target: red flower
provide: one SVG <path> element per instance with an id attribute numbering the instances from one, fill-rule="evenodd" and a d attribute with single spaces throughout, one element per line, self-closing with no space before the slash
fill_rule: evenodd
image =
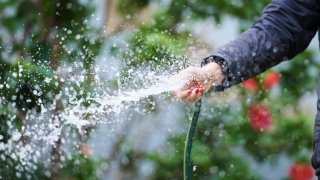
<path id="1" fill-rule="evenodd" d="M 257 81 L 253 78 L 251 78 L 247 80 L 242 83 L 244 88 L 254 93 L 257 91 L 258 87 Z"/>
<path id="2" fill-rule="evenodd" d="M 269 72 L 265 77 L 263 81 L 263 87 L 266 89 L 270 89 L 279 83 L 280 78 L 280 74 L 276 72 Z"/>
<path id="3" fill-rule="evenodd" d="M 253 129 L 258 131 L 262 130 L 266 130 L 270 128 L 272 124 L 271 117 L 271 116 L 267 107 L 262 105 L 259 105 L 255 104 L 257 105 L 253 105 L 249 108 L 248 115 L 249 121 L 251 126 Z"/>
<path id="4" fill-rule="evenodd" d="M 308 164 L 293 164 L 290 168 L 288 174 L 289 178 L 293 180 L 309 180 L 313 179 L 314 175 L 314 171 L 312 167 Z"/>

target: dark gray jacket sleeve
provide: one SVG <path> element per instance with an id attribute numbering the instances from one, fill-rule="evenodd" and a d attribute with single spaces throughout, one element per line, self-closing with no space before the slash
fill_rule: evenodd
<path id="1" fill-rule="evenodd" d="M 243 33 L 236 39 L 227 44 L 202 61 L 202 66 L 212 61 L 216 62 L 222 66 L 225 77 L 224 81 L 221 85 L 216 87 L 217 90 L 222 90 L 241 82 L 251 77 L 255 76 L 285 60 L 292 58 L 297 54 L 306 48 L 314 36 L 320 23 L 320 0 L 273 0 L 265 9 L 261 18 L 254 23 L 253 26 Z"/>
<path id="2" fill-rule="evenodd" d="M 210 62 L 216 62 L 222 66 L 223 71 L 225 78 L 223 82 L 220 86 L 215 86 L 216 90 L 222 90 L 241 82 L 251 77 L 255 76 L 269 68 L 285 60 L 293 58 L 297 54 L 306 49 L 320 25 L 320 0 L 273 0 L 265 9 L 261 18 L 254 23 L 253 26 L 242 34 L 238 38 L 224 46 L 202 61 L 202 66 Z M 312 164 L 316 171 L 316 175 L 320 176 L 320 146 L 318 149 L 320 138 L 320 98 L 318 101 L 318 114 L 316 120 L 314 131 L 314 152 L 312 158 Z"/>

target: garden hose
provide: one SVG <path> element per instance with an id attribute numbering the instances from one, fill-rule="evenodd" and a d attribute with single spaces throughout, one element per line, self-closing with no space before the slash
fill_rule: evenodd
<path id="1" fill-rule="evenodd" d="M 189 126 L 185 143 L 184 154 L 184 162 L 183 167 L 184 165 L 184 171 L 183 176 L 184 174 L 184 180 L 190 180 L 191 172 L 191 153 L 193 140 L 197 124 L 198 119 L 200 114 L 201 106 L 201 99 L 199 99 L 195 104 L 195 105 Z M 192 77 L 189 77 L 189 81 L 181 88 L 182 91 L 191 90 L 190 93 L 196 88 L 201 88 L 200 84 Z"/>
<path id="2" fill-rule="evenodd" d="M 196 102 L 189 126 L 186 139 L 184 153 L 184 180 L 190 180 L 191 172 L 191 153 L 193 140 L 197 124 L 198 119 L 200 114 L 201 106 L 201 99 L 197 102 Z"/>

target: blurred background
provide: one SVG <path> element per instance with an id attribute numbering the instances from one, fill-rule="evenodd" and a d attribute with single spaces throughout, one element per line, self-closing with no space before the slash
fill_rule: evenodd
<path id="1" fill-rule="evenodd" d="M 209 0 L 205 1 L 187 0 L 6 0 L 0 0 L 0 179 L 183 179 L 183 149 L 190 116 L 193 106 L 179 102 L 168 93 L 147 96 L 133 103 L 128 102 L 115 113 L 86 114 L 80 121 L 74 107 L 85 109 L 96 107 L 97 101 L 92 100 L 104 94 L 116 97 L 121 91 L 133 90 L 149 85 L 143 81 L 154 83 L 155 79 L 145 79 L 150 73 L 159 72 L 170 75 L 190 65 L 199 66 L 201 60 L 213 51 L 236 37 L 256 20 L 270 0 L 251 1 L 247 0 Z M 315 91 L 320 63 L 316 37 L 307 50 L 290 61 L 285 62 L 255 78 L 251 79 L 224 92 L 208 92 L 203 99 L 203 106 L 197 128 L 192 153 L 192 179 L 288 179 L 301 180 L 314 178 L 310 161 L 312 150 L 312 137 L 317 98 Z M 75 123 L 64 126 L 60 126 L 64 117 L 72 119 Z M 46 138 L 56 133 L 55 138 Z"/>

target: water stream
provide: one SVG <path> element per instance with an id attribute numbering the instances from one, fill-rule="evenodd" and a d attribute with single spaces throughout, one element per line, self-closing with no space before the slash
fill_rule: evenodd
<path id="1" fill-rule="evenodd" d="M 53 104 L 47 107 L 43 107 L 41 112 L 31 111 L 27 113 L 24 124 L 20 131 L 14 128 L 12 124 L 10 129 L 12 136 L 7 143 L 0 142 L 0 151 L 4 152 L 0 157 L 4 160 L 7 158 L 20 161 L 21 165 L 16 166 L 17 172 L 35 171 L 37 168 L 36 164 L 40 162 L 46 166 L 50 166 L 50 154 L 53 148 L 58 144 L 56 144 L 59 140 L 62 144 L 66 141 L 63 136 L 71 132 L 71 128 L 75 128 L 80 134 L 85 133 L 86 128 L 95 126 L 101 124 L 116 123 L 117 116 L 125 109 L 135 107 L 134 110 L 138 112 L 142 112 L 146 110 L 138 106 L 140 101 L 151 96 L 173 91 L 181 87 L 181 83 L 185 78 L 181 76 L 158 75 L 150 72 L 143 72 L 147 76 L 140 75 L 140 78 L 134 78 L 138 81 L 145 81 L 138 88 L 135 82 L 127 83 L 128 87 L 119 88 L 112 94 L 99 90 L 94 97 L 83 99 L 77 99 L 73 96 L 63 91 L 56 96 L 57 101 Z M 64 99 L 63 104 L 65 108 L 60 112 L 50 111 L 60 99 Z M 94 102 L 87 106 L 82 105 L 87 101 Z M 63 162 L 67 157 L 61 156 Z M 71 97 L 63 97 L 64 93 Z"/>

